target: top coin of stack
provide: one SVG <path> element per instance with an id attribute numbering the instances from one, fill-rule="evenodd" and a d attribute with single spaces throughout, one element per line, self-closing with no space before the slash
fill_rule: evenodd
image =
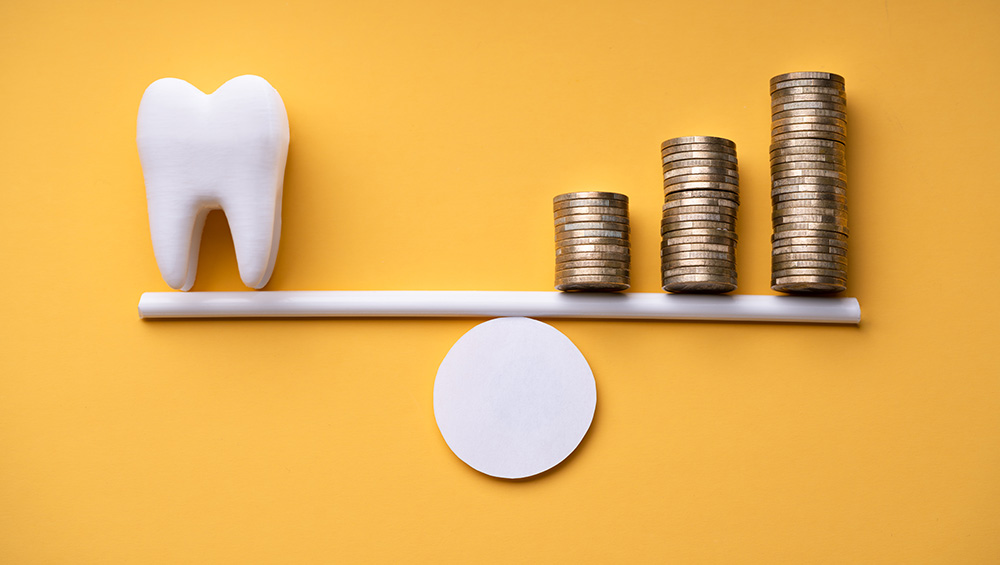
<path id="1" fill-rule="evenodd" d="M 553 202 L 556 237 L 556 289 L 563 291 L 615 291 L 628 289 L 630 285 L 629 273 L 630 261 L 628 199 L 625 195 L 608 192 L 576 192 L 555 196 Z"/>
<path id="2" fill-rule="evenodd" d="M 844 77 L 824 72 L 795 72 L 776 76 L 770 80 L 772 120 L 772 139 L 770 155 L 774 233 L 772 237 L 772 290 L 791 293 L 826 293 L 843 291 L 846 287 L 847 212 L 846 193 L 846 97 Z"/>
<path id="3" fill-rule="evenodd" d="M 734 290 L 736 286 L 735 251 L 737 240 L 735 229 L 736 212 L 739 204 L 738 187 L 738 170 L 735 143 L 725 138 L 703 136 L 671 138 L 661 144 L 665 200 L 661 225 L 661 256 L 663 289 L 672 292 L 722 293 Z"/>

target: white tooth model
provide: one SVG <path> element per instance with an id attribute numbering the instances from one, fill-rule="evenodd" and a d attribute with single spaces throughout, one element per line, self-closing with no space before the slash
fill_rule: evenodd
<path id="1" fill-rule="evenodd" d="M 146 187 L 150 228 L 155 257 L 162 276 L 170 287 L 186 291 L 194 285 L 202 230 L 209 211 L 222 208 L 231 228 L 241 280 L 249 287 L 259 289 L 266 285 L 272 273 L 279 244 L 283 180 L 289 141 L 288 119 L 282 100 L 277 91 L 262 77 L 246 75 L 231 79 L 211 94 L 206 94 L 185 81 L 172 78 L 158 79 L 146 89 L 139 107 L 137 125 L 137 144 Z"/>

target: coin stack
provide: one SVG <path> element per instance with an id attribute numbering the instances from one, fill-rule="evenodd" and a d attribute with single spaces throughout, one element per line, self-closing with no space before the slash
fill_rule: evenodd
<path id="1" fill-rule="evenodd" d="M 629 274 L 630 262 L 628 199 L 625 195 L 608 192 L 576 192 L 556 196 L 553 200 L 556 237 L 556 289 L 562 291 L 617 291 L 629 289 L 630 284 Z"/>
<path id="2" fill-rule="evenodd" d="M 737 239 L 735 224 L 739 201 L 736 144 L 725 138 L 701 136 L 673 138 L 661 143 L 665 200 L 661 225 L 662 286 L 664 290 L 679 293 L 722 293 L 734 290 L 737 285 L 735 254 Z"/>
<path id="3" fill-rule="evenodd" d="M 782 292 L 803 294 L 841 292 L 846 288 L 846 256 L 848 235 L 846 193 L 846 97 L 844 77 L 824 72 L 796 72 L 776 76 L 770 80 L 772 120 L 772 140 L 770 154 L 774 232 L 772 238 L 772 289 Z"/>

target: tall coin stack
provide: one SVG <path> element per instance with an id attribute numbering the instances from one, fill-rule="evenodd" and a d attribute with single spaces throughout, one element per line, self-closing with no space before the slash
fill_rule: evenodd
<path id="1" fill-rule="evenodd" d="M 782 292 L 803 294 L 840 292 L 846 289 L 846 258 L 848 234 L 846 192 L 846 97 L 844 77 L 824 72 L 796 72 L 776 76 L 770 80 L 772 123 L 772 140 L 770 154 L 774 232 L 772 238 L 772 289 Z"/>
<path id="2" fill-rule="evenodd" d="M 576 192 L 559 195 L 553 198 L 556 239 L 556 289 L 562 291 L 617 291 L 629 289 L 630 284 L 629 274 L 630 260 L 628 198 L 622 194 L 607 192 Z"/>
<path id="3" fill-rule="evenodd" d="M 735 224 L 739 203 L 738 188 L 738 169 L 735 143 L 725 138 L 701 136 L 673 138 L 661 143 L 665 200 L 661 225 L 662 286 L 664 290 L 680 293 L 721 293 L 734 290 L 737 285 L 735 254 L 737 239 Z"/>

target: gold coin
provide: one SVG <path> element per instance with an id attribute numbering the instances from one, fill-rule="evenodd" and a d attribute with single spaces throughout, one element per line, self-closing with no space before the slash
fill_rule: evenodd
<path id="1" fill-rule="evenodd" d="M 793 124 L 780 126 L 772 125 L 771 133 L 773 138 L 786 134 L 800 132 L 809 132 L 824 135 L 828 133 L 838 134 L 846 139 L 847 131 L 846 127 L 835 125 L 813 123 L 811 124 Z M 827 139 L 821 136 L 820 139 Z"/>
<path id="2" fill-rule="evenodd" d="M 673 221 L 663 220 L 661 223 L 661 233 L 672 231 L 692 229 L 714 229 L 732 231 L 734 226 L 732 221 Z"/>
<path id="3" fill-rule="evenodd" d="M 809 176 L 807 177 L 788 177 L 776 179 L 772 179 L 772 197 L 778 195 L 793 192 L 805 193 L 810 192 L 838 192 L 842 194 L 846 194 L 847 183 L 844 179 L 827 176 Z"/>
<path id="4" fill-rule="evenodd" d="M 576 252 L 572 253 L 567 253 L 556 255 L 556 264 L 567 263 L 574 263 L 580 261 L 598 260 L 602 261 L 630 263 L 630 254 L 619 252 L 612 253 L 606 252 Z"/>
<path id="5" fill-rule="evenodd" d="M 556 268 L 557 272 L 562 270 L 578 268 L 607 268 L 628 270 L 631 264 L 627 261 L 593 260 L 575 260 L 557 263 Z"/>
<path id="6" fill-rule="evenodd" d="M 792 117 L 775 119 L 772 118 L 772 128 L 799 125 L 824 125 L 840 127 L 846 129 L 847 125 L 847 121 L 841 118 L 826 116 L 796 116 Z"/>
<path id="7" fill-rule="evenodd" d="M 772 281 L 778 281 L 789 277 L 810 276 L 823 277 L 831 279 L 838 279 L 846 281 L 846 272 L 842 270 L 820 269 L 786 269 L 772 272 Z"/>
<path id="8" fill-rule="evenodd" d="M 703 151 L 690 150 L 692 151 L 687 151 L 665 154 L 661 157 L 662 162 L 665 166 L 674 163 L 696 160 L 708 160 L 720 163 L 728 163 L 734 166 L 738 166 L 738 161 L 735 154 L 729 154 L 721 152 Z"/>
<path id="9" fill-rule="evenodd" d="M 680 237 L 699 236 L 724 237 L 733 240 L 738 240 L 738 236 L 734 229 L 704 228 L 688 228 L 664 230 L 661 225 L 661 237 Z"/>
<path id="10" fill-rule="evenodd" d="M 686 178 L 693 176 L 708 175 L 723 177 L 729 179 L 728 182 L 738 184 L 739 180 L 738 174 L 734 171 L 729 169 L 714 167 L 688 167 L 690 168 L 677 169 L 665 172 L 663 176 L 665 184 L 677 184 L 673 179 Z"/>
<path id="11" fill-rule="evenodd" d="M 771 280 L 773 289 L 775 284 L 786 284 L 803 283 L 816 285 L 833 284 L 846 285 L 847 277 L 842 275 L 836 276 L 832 276 L 813 274 L 797 274 L 795 275 L 789 275 L 778 277 L 772 275 Z"/>
<path id="12" fill-rule="evenodd" d="M 776 184 L 772 182 L 771 197 L 773 202 L 793 194 L 799 195 L 803 195 L 803 198 L 814 199 L 822 198 L 821 194 L 830 194 L 846 198 L 846 183 L 838 179 L 824 178 L 818 179 L 811 177 L 799 177 L 808 179 L 807 182 L 797 183 L 788 183 Z"/>
<path id="13" fill-rule="evenodd" d="M 665 271 L 676 268 L 704 266 L 719 268 L 735 269 L 735 259 L 670 259 L 662 258 L 662 270 Z"/>
<path id="14" fill-rule="evenodd" d="M 628 224 L 609 222 L 576 222 L 567 224 L 555 225 L 555 231 L 560 232 L 583 230 L 629 231 Z"/>
<path id="15" fill-rule="evenodd" d="M 788 245 L 790 246 L 777 247 L 772 249 L 772 260 L 783 260 L 784 257 L 803 254 L 808 255 L 837 255 L 845 258 L 847 252 L 846 248 L 834 246 L 804 245 Z"/>
<path id="16" fill-rule="evenodd" d="M 823 239 L 831 239 L 846 242 L 848 238 L 847 234 L 824 230 L 805 229 L 807 230 L 786 230 L 772 235 L 772 242 L 776 242 L 780 240 Z"/>
<path id="17" fill-rule="evenodd" d="M 841 217 L 846 221 L 848 214 L 846 208 L 825 207 L 821 208 L 817 206 L 802 206 L 793 208 L 789 207 L 781 208 L 774 208 L 772 214 L 772 219 L 779 217 L 785 217 L 803 215 L 815 215 Z M 806 202 L 804 201 L 793 201 L 793 203 L 798 202 Z"/>
<path id="18" fill-rule="evenodd" d="M 811 233 L 813 237 L 804 236 L 788 238 L 789 237 L 777 237 L 789 232 L 778 232 L 773 234 L 771 240 L 773 253 L 778 253 L 780 249 L 790 247 L 814 246 L 823 247 L 834 247 L 841 248 L 846 253 L 848 242 L 848 237 L 844 234 L 817 230 L 802 233 Z M 838 235 L 842 239 L 836 239 Z"/>
<path id="19" fill-rule="evenodd" d="M 833 244 L 829 245 L 815 244 L 787 244 L 777 245 L 772 242 L 772 260 L 779 260 L 783 261 L 792 258 L 792 260 L 825 260 L 821 258 L 812 256 L 834 255 L 847 259 L 847 248 Z"/>
<path id="20" fill-rule="evenodd" d="M 663 221 L 672 223 L 690 221 L 705 221 L 728 222 L 733 222 L 735 217 L 733 215 L 718 213 L 674 213 L 666 212 L 663 217 Z"/>
<path id="21" fill-rule="evenodd" d="M 788 79 L 770 84 L 770 92 L 774 92 L 794 88 L 824 88 L 833 90 L 839 92 L 845 92 L 844 83 L 825 79 Z"/>
<path id="22" fill-rule="evenodd" d="M 663 289 L 668 292 L 682 294 L 722 294 L 737 289 L 736 283 L 724 283 L 709 281 L 696 281 L 694 282 L 675 282 L 664 284 Z"/>
<path id="23" fill-rule="evenodd" d="M 837 193 L 827 192 L 797 191 L 772 196 L 771 200 L 773 205 L 784 204 L 792 204 L 797 201 L 808 202 L 822 202 L 832 205 L 834 204 L 846 206 L 847 199 L 846 195 Z"/>
<path id="24" fill-rule="evenodd" d="M 824 177 L 837 179 L 846 182 L 847 178 L 846 172 L 840 171 L 832 171 L 824 169 L 793 169 L 774 172 L 771 173 L 772 182 L 784 179 L 789 179 L 801 177 Z"/>
<path id="25" fill-rule="evenodd" d="M 772 269 L 774 272 L 797 271 L 804 269 L 821 269 L 834 271 L 841 270 L 846 271 L 846 264 L 841 263 L 818 261 L 790 261 L 788 262 L 772 262 Z"/>
<path id="26" fill-rule="evenodd" d="M 732 284 L 735 289 L 736 281 L 736 273 L 735 272 L 721 274 L 715 273 L 693 273 L 677 274 L 661 273 L 660 279 L 665 285 L 669 283 L 673 284 L 680 283 L 708 282 L 725 283 Z"/>
<path id="27" fill-rule="evenodd" d="M 770 90 L 770 96 L 772 100 L 785 98 L 814 99 L 835 102 L 846 99 L 846 91 L 843 86 L 835 83 L 824 83 L 810 85 L 798 85 L 786 86 L 782 88 L 774 88 Z M 806 89 L 807 91 L 801 92 L 794 92 L 793 89 Z M 821 92 L 809 91 L 808 90 L 823 89 L 827 92 Z"/>
<path id="28" fill-rule="evenodd" d="M 661 261 L 694 260 L 722 260 L 735 262 L 735 255 L 731 252 L 695 251 L 688 251 L 675 253 L 661 254 Z"/>
<path id="29" fill-rule="evenodd" d="M 734 172 L 738 172 L 738 165 L 731 161 L 720 159 L 701 158 L 699 159 L 693 159 L 670 161 L 663 163 L 663 171 L 667 171 L 692 167 L 711 167 L 727 169 Z"/>
<path id="30" fill-rule="evenodd" d="M 781 253 L 783 254 L 772 255 L 772 262 L 784 263 L 801 261 L 816 262 L 837 263 L 846 265 L 847 261 L 846 255 L 829 253 Z"/>
<path id="31" fill-rule="evenodd" d="M 815 170 L 830 171 L 841 173 L 845 175 L 847 174 L 846 166 L 843 164 L 814 161 L 801 161 L 781 164 L 772 164 L 770 168 L 772 176 L 776 174 L 791 171 L 803 172 L 803 176 L 812 176 L 810 173 Z M 827 173 L 817 173 L 823 176 L 832 176 Z"/>
<path id="32" fill-rule="evenodd" d="M 814 130 L 808 130 L 806 131 L 797 131 L 777 134 L 773 133 L 771 137 L 772 142 L 779 142 L 788 140 L 809 139 L 831 140 L 845 144 L 847 143 L 846 135 L 833 132 Z"/>
<path id="33" fill-rule="evenodd" d="M 560 278 L 564 278 L 580 276 L 597 276 L 617 278 L 629 277 L 629 268 L 622 269 L 618 268 L 598 267 L 572 267 L 561 269 L 556 271 L 556 276 Z"/>
<path id="34" fill-rule="evenodd" d="M 818 94 L 838 96 L 844 96 L 845 92 L 842 87 L 834 87 L 819 85 L 801 85 L 797 86 L 789 86 L 772 90 L 771 97 L 778 97 L 790 95 L 801 95 Z"/>
<path id="35" fill-rule="evenodd" d="M 846 112 L 834 110 L 818 108 L 802 108 L 775 112 L 772 109 L 772 121 L 795 117 L 803 117 L 808 116 L 817 117 L 819 116 L 837 118 L 847 121 L 847 116 Z"/>
<path id="36" fill-rule="evenodd" d="M 554 217 L 559 218 L 574 215 L 603 215 L 614 216 L 619 218 L 628 219 L 627 209 L 604 206 L 581 206 L 579 207 L 558 209 L 554 211 Z"/>
<path id="37" fill-rule="evenodd" d="M 665 202 L 672 202 L 681 201 L 689 199 L 698 199 L 715 200 L 729 202 L 738 206 L 739 200 L 739 195 L 733 192 L 713 190 L 690 190 L 686 191 L 673 192 L 665 195 Z"/>
<path id="38" fill-rule="evenodd" d="M 793 275 L 786 275 L 778 277 L 771 275 L 771 284 L 773 289 L 775 284 L 803 283 L 822 284 L 847 284 L 847 277 L 842 274 L 833 276 L 827 275 L 820 275 L 805 273 Z"/>
<path id="39" fill-rule="evenodd" d="M 772 220 L 782 219 L 785 222 L 792 218 L 800 216 L 828 216 L 846 219 L 848 215 L 846 209 L 837 209 L 798 206 L 793 208 L 777 208 L 772 210 Z M 806 221 L 815 221 L 813 220 L 803 220 Z"/>
<path id="40" fill-rule="evenodd" d="M 839 148 L 818 146 L 794 146 L 771 149 L 770 154 L 771 161 L 778 157 L 809 156 L 814 156 L 819 155 L 844 160 L 846 163 L 846 150 L 844 146 L 838 143 Z M 826 140 L 817 140 L 821 142 Z"/>
<path id="41" fill-rule="evenodd" d="M 627 202 L 623 201 L 603 199 L 579 199 L 564 201 L 552 204 L 555 212 L 568 211 L 581 207 L 600 207 L 611 208 L 621 213 L 627 213 L 628 207 Z"/>
<path id="42" fill-rule="evenodd" d="M 795 80 L 815 80 L 835 82 L 841 85 L 845 84 L 845 79 L 841 76 L 833 73 L 816 71 L 797 71 L 776 75 L 770 79 L 769 84 L 773 86 L 786 81 Z"/>
<path id="43" fill-rule="evenodd" d="M 628 202 L 628 197 L 622 194 L 610 192 L 604 192 L 587 191 L 583 192 L 574 192 L 561 194 L 554 197 L 552 202 L 561 202 L 569 200 L 586 199 L 592 199 L 615 200 L 624 202 Z"/>
<path id="44" fill-rule="evenodd" d="M 718 229 L 683 229 L 681 230 L 671 230 L 665 232 L 661 230 L 661 236 L 666 237 L 680 237 L 699 236 L 722 237 L 736 241 L 738 237 L 735 231 Z"/>
<path id="45" fill-rule="evenodd" d="M 736 155 L 735 148 L 725 145 L 710 143 L 690 143 L 688 144 L 680 144 L 667 147 L 661 147 L 661 155 L 693 151 L 701 151 L 725 153 L 731 155 Z"/>
<path id="46" fill-rule="evenodd" d="M 576 253 L 589 252 L 608 253 L 629 254 L 629 245 L 595 244 L 581 244 L 583 245 L 561 246 L 556 249 L 556 255 L 571 255 Z"/>
<path id="47" fill-rule="evenodd" d="M 738 198 L 739 190 L 738 184 L 727 182 L 686 182 L 688 183 L 670 185 L 664 186 L 664 193 L 665 197 L 669 197 L 673 196 L 680 197 L 685 197 L 688 193 L 709 191 L 716 192 L 726 192 L 732 195 L 734 199 Z"/>
<path id="48" fill-rule="evenodd" d="M 813 102 L 795 102 L 771 107 L 772 115 L 772 120 L 774 115 L 795 110 L 804 110 L 808 109 L 823 110 L 838 112 L 842 114 L 846 114 L 846 106 L 841 104 L 837 104 L 826 102 Z"/>
<path id="49" fill-rule="evenodd" d="M 780 95 L 780 91 L 775 91 L 771 96 L 771 105 L 772 107 L 801 102 L 823 102 L 832 104 L 847 105 L 846 95 L 838 94 L 832 95 L 815 93 L 803 94 L 792 94 Z"/>
<path id="50" fill-rule="evenodd" d="M 684 252 L 712 252 L 733 253 L 735 249 L 735 243 L 719 244 L 700 244 L 679 244 L 671 245 L 664 247 L 661 243 L 661 256 Z"/>
<path id="51" fill-rule="evenodd" d="M 629 232 L 617 230 L 573 230 L 575 231 L 557 232 L 555 240 L 558 242 L 581 237 L 594 237 L 611 238 L 625 240 L 629 240 Z"/>
<path id="52" fill-rule="evenodd" d="M 669 188 L 673 185 L 703 182 L 728 183 L 738 187 L 738 178 L 729 175 L 721 174 L 690 174 L 670 177 L 665 177 L 664 184 L 665 188 Z"/>
<path id="53" fill-rule="evenodd" d="M 847 226 L 831 222 L 797 222 L 793 223 L 786 223 L 773 227 L 774 233 L 777 234 L 784 231 L 794 231 L 809 230 L 830 231 L 839 232 L 848 235 L 849 233 Z"/>
<path id="54" fill-rule="evenodd" d="M 663 277 L 670 278 L 683 275 L 703 274 L 713 275 L 730 278 L 735 277 L 735 269 L 729 266 L 698 265 L 700 266 L 693 266 L 663 267 Z"/>
<path id="55" fill-rule="evenodd" d="M 736 241 L 731 238 L 720 236 L 708 236 L 704 235 L 688 236 L 672 236 L 666 235 L 660 245 L 671 246 L 682 244 L 725 244 L 729 245 Z"/>
<path id="56" fill-rule="evenodd" d="M 772 289 L 776 291 L 791 294 L 829 294 L 838 293 L 846 290 L 846 285 L 842 282 L 833 284 L 812 282 L 796 282 L 776 283 L 772 282 Z"/>
<path id="57" fill-rule="evenodd" d="M 769 162 L 771 166 L 804 162 L 820 162 L 841 165 L 839 166 L 846 167 L 846 161 L 843 155 L 838 155 L 818 153 L 812 153 L 790 154 L 775 156 L 773 152 Z"/>
<path id="58" fill-rule="evenodd" d="M 677 145 L 698 144 L 721 145 L 732 149 L 736 149 L 736 144 L 731 140 L 719 137 L 705 136 L 688 136 L 669 139 L 661 143 L 661 149 Z"/>
<path id="59" fill-rule="evenodd" d="M 563 278 L 558 280 L 555 289 L 563 291 L 616 291 L 627 290 L 630 286 L 628 280 L 608 280 L 607 278 L 598 276 L 579 276 Z"/>
<path id="60" fill-rule="evenodd" d="M 737 214 L 737 208 L 729 206 L 692 205 L 683 206 L 663 207 L 663 218 L 665 219 L 687 214 L 717 214 L 729 216 L 735 218 Z"/>
<path id="61" fill-rule="evenodd" d="M 798 214 L 794 215 L 779 215 L 772 218 L 772 226 L 775 228 L 780 228 L 786 225 L 802 224 L 806 223 L 825 224 L 834 224 L 846 229 L 848 223 L 846 216 L 828 215 L 815 215 Z"/>
<path id="62" fill-rule="evenodd" d="M 594 222 L 611 223 L 627 225 L 629 220 L 626 216 L 610 215 L 571 214 L 573 215 L 561 216 L 554 219 L 555 226 L 563 225 L 582 222 Z"/>
<path id="63" fill-rule="evenodd" d="M 841 250 L 842 254 L 846 254 L 847 246 L 847 241 L 830 238 L 820 238 L 799 237 L 774 240 L 772 240 L 772 253 L 792 252 L 808 252 L 811 248 L 820 249 L 833 248 Z"/>
<path id="64" fill-rule="evenodd" d="M 663 206 L 663 210 L 689 206 L 695 206 L 722 207 L 732 209 L 738 209 L 738 203 L 731 199 L 719 198 L 701 198 L 689 197 L 687 198 L 666 198 Z"/>
<path id="65" fill-rule="evenodd" d="M 661 280 L 665 283 L 698 282 L 724 282 L 735 285 L 737 280 L 737 276 L 734 270 L 730 269 L 726 272 L 713 273 L 705 272 L 677 273 L 661 272 Z"/>
<path id="66" fill-rule="evenodd" d="M 794 255 L 800 255 L 798 254 L 781 255 L 772 256 L 772 270 L 794 269 L 805 268 L 842 269 L 846 269 L 847 265 L 847 257 L 842 255 L 822 254 L 806 254 L 812 256 L 817 256 L 826 255 L 827 258 L 822 259 L 816 258 L 811 259 L 797 258 L 788 258 Z"/>
<path id="67" fill-rule="evenodd" d="M 822 139 L 810 139 L 790 139 L 778 142 L 772 142 L 769 146 L 769 151 L 773 152 L 777 150 L 785 150 L 793 148 L 814 147 L 832 149 L 843 152 L 845 148 L 844 144 L 834 141 Z"/>
<path id="68" fill-rule="evenodd" d="M 578 237 L 580 238 L 575 238 L 563 240 L 557 242 L 557 247 L 567 247 L 581 245 L 612 245 L 629 246 L 629 240 L 620 238 L 588 237 Z"/>

